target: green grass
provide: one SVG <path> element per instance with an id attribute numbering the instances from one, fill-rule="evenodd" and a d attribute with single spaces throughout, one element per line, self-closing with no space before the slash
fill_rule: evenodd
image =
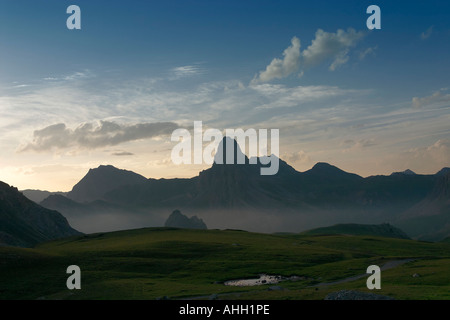
<path id="1" fill-rule="evenodd" d="M 368 266 L 372 264 L 382 265 L 391 260 L 414 258 L 418 260 L 382 272 L 382 289 L 375 292 L 401 299 L 450 299 L 450 243 L 433 243 L 369 236 L 345 236 L 341 235 L 315 236 L 284 234 L 271 235 L 229 230 L 185 230 L 165 228 L 151 228 L 75 237 L 44 243 L 33 249 L 0 248 L 0 299 L 153 299 L 166 296 L 173 299 L 193 297 L 205 298 L 212 294 L 219 294 L 219 299 L 323 299 L 328 293 L 343 289 L 367 291 L 365 282 L 367 277 L 346 283 L 315 287 L 319 283 L 330 282 L 365 273 Z M 270 285 L 252 287 L 229 287 L 222 283 L 227 280 L 256 277 L 261 273 L 286 276 L 297 275 L 303 279 L 295 282 L 287 281 L 278 283 L 285 290 L 269 291 Z M 66 287 L 66 267 L 73 264 L 81 267 L 82 289 L 70 291 Z M 412 277 L 416 272 L 421 277 Z"/>

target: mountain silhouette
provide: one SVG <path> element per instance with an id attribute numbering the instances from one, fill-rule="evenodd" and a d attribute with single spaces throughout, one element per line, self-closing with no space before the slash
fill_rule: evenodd
<path id="1" fill-rule="evenodd" d="M 35 203 L 27 198 L 15 188 L 0 181 L 0 244 L 27 247 L 31 247 L 40 242 L 81 234 L 69 225 L 66 219 L 59 212 L 47 209 Z"/>
<path id="2" fill-rule="evenodd" d="M 168 218 L 165 223 L 166 228 L 167 227 L 181 228 L 190 229 L 207 229 L 207 228 L 206 224 L 202 220 L 195 216 L 193 216 L 190 218 L 184 215 L 178 210 L 174 210 L 170 216 Z"/>
<path id="3" fill-rule="evenodd" d="M 232 139 L 229 137 L 225 136 L 221 141 L 218 146 L 217 151 L 214 157 L 214 165 L 223 165 L 244 164 L 248 164 L 249 160 L 247 156 L 243 153 L 239 145 L 236 140 Z"/>
<path id="4" fill-rule="evenodd" d="M 448 167 L 446 167 L 440 170 L 440 171 L 435 174 L 438 176 L 442 176 L 448 174 L 446 173 L 450 173 L 450 168 Z"/>
<path id="5" fill-rule="evenodd" d="M 43 207 L 59 211 L 59 210 L 64 211 L 67 209 L 76 209 L 80 210 L 84 208 L 87 205 L 79 203 L 68 198 L 66 196 L 54 194 L 49 196 L 39 203 L 43 206 Z"/>
<path id="6" fill-rule="evenodd" d="M 50 196 L 55 194 L 60 195 L 66 195 L 66 193 L 64 192 L 52 192 L 39 190 L 25 189 L 27 190 L 22 190 L 20 191 L 24 196 L 33 201 L 36 203 L 39 203 Z"/>
<path id="7" fill-rule="evenodd" d="M 95 169 L 90 169 L 86 176 L 79 181 L 67 195 L 68 198 L 78 202 L 85 203 L 100 199 L 107 192 L 119 187 L 129 185 L 134 185 L 145 182 L 148 180 L 144 177 L 131 171 L 121 170 L 109 165 L 104 166 L 102 165 Z"/>
<path id="8" fill-rule="evenodd" d="M 416 175 L 416 173 L 409 169 L 407 169 L 401 172 L 395 172 L 391 174 L 393 175 L 401 174 L 408 175 Z"/>
<path id="9" fill-rule="evenodd" d="M 217 161 L 209 168 L 200 172 L 197 177 L 182 179 L 147 179 L 134 173 L 109 166 L 102 166 L 96 169 L 91 169 L 68 196 L 74 202 L 69 205 L 70 209 L 65 208 L 67 201 L 62 198 L 55 198 L 58 205 L 53 205 L 49 202 L 41 202 L 45 206 L 58 210 L 65 215 L 68 211 L 73 218 L 79 211 L 86 215 L 90 213 L 112 211 L 118 208 L 117 212 L 126 216 L 129 211 L 150 216 L 163 216 L 168 211 L 177 208 L 188 213 L 195 212 L 201 218 L 207 218 L 210 227 L 249 228 L 255 231 L 303 230 L 341 223 L 377 224 L 388 222 L 403 229 L 412 237 L 418 237 L 423 234 L 418 228 L 409 228 L 404 224 L 420 214 L 411 210 L 422 202 L 419 212 L 428 212 L 428 206 L 437 206 L 436 201 L 430 201 L 434 188 L 443 189 L 437 184 L 441 174 L 429 175 L 412 174 L 408 171 L 386 176 L 381 175 L 364 178 L 358 175 L 344 171 L 328 163 L 319 162 L 306 172 L 298 172 L 283 160 L 276 158 L 279 164 L 279 171 L 273 175 L 261 175 L 260 168 L 268 165 L 259 158 L 248 159 L 242 152 L 236 141 L 225 137 L 219 146 L 220 157 L 237 160 L 244 155 L 244 164 L 226 164 Z M 432 222 L 433 228 L 450 222 L 450 218 L 440 215 L 445 208 L 441 201 L 439 207 L 440 220 Z M 226 146 L 232 142 L 234 146 L 232 156 L 228 156 Z"/>

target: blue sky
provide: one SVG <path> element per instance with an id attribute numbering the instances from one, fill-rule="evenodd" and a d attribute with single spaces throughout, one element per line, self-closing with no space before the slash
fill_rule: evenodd
<path id="1" fill-rule="evenodd" d="M 174 146 L 168 133 L 177 126 L 190 126 L 196 120 L 202 120 L 205 126 L 222 130 L 226 128 L 280 128 L 280 156 L 301 171 L 311 168 L 316 162 L 325 161 L 361 175 L 387 174 L 409 168 L 420 173 L 432 173 L 449 164 L 450 150 L 450 85 L 449 81 L 450 25 L 450 4 L 442 1 L 312 1 L 122 1 L 0 0 L 0 180 L 25 188 L 69 190 L 85 173 L 87 169 L 102 164 L 110 164 L 138 172 L 148 177 L 190 177 L 208 166 L 174 166 L 170 160 L 170 151 Z M 366 7 L 375 3 L 381 8 L 382 30 L 366 29 Z M 71 3 L 81 7 L 82 30 L 66 29 L 66 9 Z"/>

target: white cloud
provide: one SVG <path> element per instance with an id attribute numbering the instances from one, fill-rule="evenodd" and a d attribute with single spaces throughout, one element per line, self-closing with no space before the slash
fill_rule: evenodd
<path id="1" fill-rule="evenodd" d="M 191 65 L 185 65 L 187 66 L 182 66 L 173 68 L 170 70 L 171 74 L 171 79 L 179 79 L 187 77 L 195 76 L 196 75 L 203 74 L 204 70 L 197 66 Z"/>
<path id="2" fill-rule="evenodd" d="M 447 90 L 446 89 L 442 89 L 433 93 L 432 95 L 420 98 L 418 97 L 413 97 L 412 102 L 412 106 L 415 108 L 419 108 L 434 105 L 441 104 L 445 104 L 450 102 L 450 94 L 446 94 L 442 93 Z"/>
<path id="3" fill-rule="evenodd" d="M 41 152 L 42 151 L 48 151 L 54 149 L 64 149 L 74 147 L 89 149 L 93 149 L 117 145 L 125 142 L 158 137 L 162 135 L 170 135 L 179 125 L 170 122 L 148 123 L 141 123 L 129 125 L 122 125 L 114 122 L 106 121 L 101 121 L 96 125 L 89 123 L 85 123 L 80 125 L 74 129 L 67 128 L 64 123 L 55 124 L 42 129 L 34 131 L 33 137 L 33 141 L 19 147 L 18 152 L 33 151 Z M 114 155 L 125 155 L 123 153 Z"/>
<path id="4" fill-rule="evenodd" d="M 302 55 L 305 66 L 313 66 L 331 58 L 333 61 L 330 66 L 330 70 L 334 70 L 338 67 L 346 63 L 349 59 L 348 54 L 350 48 L 355 46 L 357 42 L 363 38 L 364 34 L 362 31 L 358 32 L 351 28 L 350 27 L 347 31 L 340 29 L 333 33 L 326 32 L 321 29 L 318 29 L 310 46 L 303 51 Z"/>
<path id="5" fill-rule="evenodd" d="M 300 50 L 300 41 L 297 37 L 293 37 L 291 41 L 291 46 L 284 50 L 283 54 L 284 58 L 282 59 L 274 58 L 264 71 L 260 72 L 259 76 L 254 79 L 255 82 L 267 82 L 273 79 L 280 79 L 288 76 L 298 70 L 299 66 Z"/>
<path id="6" fill-rule="evenodd" d="M 269 101 L 258 106 L 257 109 L 266 109 L 284 107 L 293 107 L 300 106 L 307 103 L 323 101 L 325 99 L 355 93 L 357 92 L 354 90 L 346 90 L 333 86 L 303 86 L 289 87 L 277 84 L 277 85 L 265 83 L 263 84 L 252 85 L 250 88 L 257 92 L 261 95 L 269 99 Z"/>
<path id="7" fill-rule="evenodd" d="M 55 76 L 51 76 L 43 78 L 42 80 L 47 81 L 70 81 L 86 79 L 95 77 L 95 76 L 91 70 L 85 69 L 86 70 L 74 72 L 68 75 L 56 77 Z"/>
<path id="8" fill-rule="evenodd" d="M 375 47 L 370 47 L 361 52 L 360 51 L 359 58 L 360 60 L 364 60 L 367 56 L 371 55 L 375 55 L 375 52 L 377 48 L 378 50 L 378 46 L 373 46 Z"/>
<path id="9" fill-rule="evenodd" d="M 424 40 L 428 39 L 431 35 L 433 31 L 433 26 L 432 26 L 430 27 L 426 30 L 427 31 L 421 33 L 420 36 L 421 39 Z"/>
<path id="10" fill-rule="evenodd" d="M 312 41 L 311 45 L 301 52 L 300 47 L 300 40 L 296 37 L 292 37 L 291 44 L 283 53 L 284 59 L 274 58 L 264 71 L 261 71 L 252 81 L 252 85 L 261 82 L 268 82 L 274 79 L 282 79 L 296 72 L 301 66 L 310 67 L 317 65 L 327 60 L 332 60 L 329 67 L 330 71 L 334 71 L 341 66 L 345 64 L 349 61 L 349 55 L 350 49 L 356 45 L 358 41 L 362 39 L 365 34 L 361 31 L 358 32 L 350 27 L 347 31 L 340 29 L 333 33 L 326 32 L 321 29 L 316 30 L 315 38 Z M 299 74 L 300 78 L 303 74 L 302 70 Z M 367 52 L 363 55 L 366 55 L 371 52 Z"/>

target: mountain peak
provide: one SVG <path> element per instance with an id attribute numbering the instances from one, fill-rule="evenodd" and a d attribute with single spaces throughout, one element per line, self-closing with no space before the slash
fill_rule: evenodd
<path id="1" fill-rule="evenodd" d="M 390 175 L 396 175 L 400 174 L 407 175 L 415 175 L 417 174 L 413 171 L 409 169 L 407 169 L 401 172 L 395 172 Z"/>
<path id="2" fill-rule="evenodd" d="M 236 140 L 229 137 L 225 136 L 219 144 L 217 151 L 214 157 L 214 164 L 246 164 L 249 162 L 247 157 L 242 151 L 239 145 Z"/>
<path id="3" fill-rule="evenodd" d="M 316 173 L 329 174 L 339 174 L 346 173 L 346 174 L 348 173 L 344 171 L 335 166 L 332 165 L 324 162 L 319 162 L 315 164 L 309 171 Z"/>
<path id="4" fill-rule="evenodd" d="M 183 214 L 178 210 L 174 210 L 170 216 L 168 218 L 165 223 L 166 228 L 167 227 L 181 228 L 190 229 L 207 229 L 207 227 L 203 220 L 198 218 L 197 216 L 193 216 L 189 218 Z"/>
<path id="5" fill-rule="evenodd" d="M 446 167 L 442 168 L 438 173 L 437 171 L 436 176 L 443 176 L 449 173 L 450 173 L 450 167 Z"/>
<path id="6" fill-rule="evenodd" d="M 118 187 L 129 185 L 137 185 L 148 180 L 144 177 L 131 171 L 119 169 L 111 165 L 102 165 L 97 168 L 91 169 L 89 171 L 73 188 L 67 195 L 68 198 L 75 201 L 83 203 L 101 199 L 108 192 Z"/>
<path id="7" fill-rule="evenodd" d="M 324 162 L 318 162 L 309 170 L 302 173 L 302 175 L 307 176 L 321 180 L 338 180 L 342 182 L 349 180 L 364 179 L 356 174 L 346 172 L 337 167 Z"/>
<path id="8" fill-rule="evenodd" d="M 119 169 L 112 165 L 100 165 L 100 166 L 96 168 L 92 168 L 88 171 L 127 171 L 125 170 Z"/>
<path id="9" fill-rule="evenodd" d="M 328 163 L 324 162 L 317 162 L 313 167 L 312 169 L 315 170 L 332 169 L 336 169 L 340 170 L 340 169 Z"/>

